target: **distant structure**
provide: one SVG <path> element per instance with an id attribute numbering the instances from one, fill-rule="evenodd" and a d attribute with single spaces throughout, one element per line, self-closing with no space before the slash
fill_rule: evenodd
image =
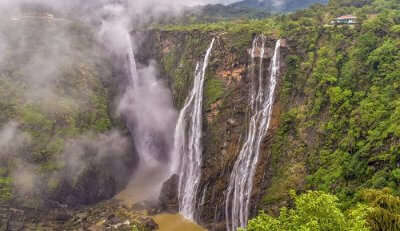
<path id="1" fill-rule="evenodd" d="M 345 16 L 341 16 L 332 20 L 331 23 L 332 24 L 357 24 L 358 22 L 357 17 L 352 15 L 343 15 Z"/>
<path id="2" fill-rule="evenodd" d="M 45 13 L 43 14 L 35 13 L 37 14 L 32 14 L 17 16 L 12 17 L 11 20 L 13 21 L 17 21 L 29 19 L 46 20 L 51 21 L 55 19 L 56 19 L 54 15 L 49 13 Z"/>

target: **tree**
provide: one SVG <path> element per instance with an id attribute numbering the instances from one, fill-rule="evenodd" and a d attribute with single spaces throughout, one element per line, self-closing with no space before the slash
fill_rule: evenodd
<path id="1" fill-rule="evenodd" d="M 372 208 L 368 215 L 368 221 L 373 231 L 378 231 L 382 230 L 389 231 L 393 231 L 400 230 L 400 197 L 392 195 L 392 189 L 386 188 L 382 190 L 369 189 L 362 191 L 360 194 L 362 200 L 368 203 Z"/>
<path id="2" fill-rule="evenodd" d="M 291 193 L 295 203 L 295 208 L 292 209 L 282 208 L 279 218 L 274 218 L 262 212 L 255 218 L 249 221 L 248 228 L 240 231 L 366 231 L 370 230 L 367 224 L 366 218 L 370 209 L 366 206 L 361 204 L 345 213 L 340 208 L 341 205 L 338 201 L 338 197 L 319 191 L 310 191 L 297 197 L 294 192 Z"/>

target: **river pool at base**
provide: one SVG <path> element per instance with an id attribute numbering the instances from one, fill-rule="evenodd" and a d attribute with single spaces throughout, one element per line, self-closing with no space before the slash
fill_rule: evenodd
<path id="1" fill-rule="evenodd" d="M 180 215 L 178 214 L 161 214 L 154 217 L 155 222 L 159 225 L 159 231 L 206 231 L 205 229 L 198 225 L 186 219 Z"/>

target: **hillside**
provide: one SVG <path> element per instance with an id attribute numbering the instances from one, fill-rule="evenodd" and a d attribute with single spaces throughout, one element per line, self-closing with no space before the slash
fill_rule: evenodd
<path id="1" fill-rule="evenodd" d="M 292 12 L 298 10 L 304 9 L 312 5 L 317 3 L 324 4 L 328 3 L 328 0 L 303 0 L 299 1 L 297 0 L 285 0 L 281 1 L 269 0 L 243 0 L 245 1 L 240 1 L 236 3 L 231 4 L 230 6 L 237 9 L 244 8 L 262 10 L 270 12 L 280 13 L 281 12 Z"/>
<path id="2" fill-rule="evenodd" d="M 10 18 L 3 16 L 0 24 L 0 110 L 0 230 L 76 230 L 80 228 L 91 230 L 158 230 L 150 215 L 182 213 L 182 183 L 191 171 L 197 174 L 190 183 L 195 189 L 191 191 L 192 221 L 210 230 L 286 231 L 313 230 L 365 231 L 400 230 L 400 36 L 400 3 L 396 0 L 334 0 L 290 13 L 269 15 L 274 10 L 270 3 L 248 0 L 228 6 L 216 5 L 204 6 L 209 16 L 199 17 L 199 11 L 187 18 L 161 17 L 162 25 L 152 24 L 151 30 L 140 24 L 141 30 L 125 31 L 112 30 L 104 43 L 99 42 L 96 26 L 72 17 L 59 18 L 46 12 Z M 264 136 L 259 134 L 258 155 L 250 168 L 242 168 L 235 175 L 250 175 L 251 189 L 241 194 L 243 200 L 235 202 L 249 201 L 247 211 L 233 211 L 234 203 L 227 197 L 243 148 L 248 145 L 249 130 L 263 123 L 252 123 L 255 114 L 269 119 Z M 116 196 L 126 188 L 139 170 L 145 169 L 133 189 L 144 194 L 154 194 L 143 187 L 155 184 L 158 175 L 169 165 L 178 165 L 173 176 L 163 185 L 159 201 L 135 202 L 137 195 L 128 195 L 128 202 L 116 201 Z M 270 108 L 270 114 L 259 113 L 253 103 L 262 99 L 262 95 L 254 99 L 254 88 L 273 97 L 259 105 Z M 330 21 L 340 15 L 356 15 L 359 23 L 351 25 L 331 25 Z M 279 9 L 284 12 L 305 7 L 312 1 L 286 1 Z M 181 160 L 194 151 L 202 157 L 190 156 L 195 165 L 184 174 Z M 178 123 L 194 121 L 195 125 L 183 127 L 184 137 L 177 136 L 178 126 L 170 121 Z M 241 229 L 232 223 L 241 219 L 249 227 Z M 112 24 L 111 29 L 122 29 Z M 125 111 L 118 110 L 122 103 Z"/>
<path id="3" fill-rule="evenodd" d="M 111 115 L 113 100 L 118 94 L 118 84 L 111 82 L 113 67 L 105 55 L 106 51 L 95 41 L 90 28 L 65 19 L 55 19 L 40 15 L 34 16 L 27 15 L 3 20 L 0 26 L 0 35 L 5 44 L 0 58 L 0 108 L 2 112 L 0 116 L 1 149 L 0 154 L 0 200 L 10 200 L 21 206 L 44 206 L 55 200 L 70 204 L 87 204 L 110 198 L 119 190 L 125 186 L 127 179 L 121 181 L 117 176 L 121 174 L 130 174 L 135 161 L 132 149 L 132 144 L 126 137 L 125 126 L 116 118 Z M 108 162 L 115 164 L 115 169 L 111 164 L 107 171 L 100 172 L 96 169 Z M 104 153 L 111 152 L 123 159 L 111 160 Z M 106 147 L 114 142 L 119 142 L 121 148 Z M 90 189 L 98 192 L 90 195 Z M 84 183 L 90 178 L 90 184 Z M 119 172 L 115 172 L 117 165 Z"/>
<path id="4" fill-rule="evenodd" d="M 210 4 L 203 6 L 189 7 L 184 10 L 183 17 L 174 18 L 170 21 L 177 23 L 185 22 L 186 24 L 204 22 L 214 22 L 222 20 L 249 19 L 260 19 L 268 17 L 274 14 L 293 12 L 299 10 L 309 7 L 314 4 L 326 4 L 329 0 L 287 0 L 283 1 L 267 0 L 263 1 L 257 0 L 246 0 L 226 5 L 218 4 Z M 160 23 L 167 23 L 164 21 Z"/>
<path id="5" fill-rule="evenodd" d="M 204 48 L 214 35 L 220 40 L 212 60 L 206 85 L 206 99 L 210 99 L 205 114 L 207 118 L 206 125 L 205 171 L 199 192 L 213 187 L 213 191 L 206 191 L 205 201 L 199 220 L 207 224 L 211 222 L 219 228 L 225 221 L 224 194 L 233 164 L 238 154 L 239 137 L 245 129 L 247 110 L 245 105 L 249 87 L 246 70 L 250 64 L 249 51 L 254 35 L 264 33 L 268 38 L 268 49 L 272 50 L 273 42 L 278 38 L 285 38 L 288 44 L 283 63 L 285 68 L 280 80 L 279 95 L 275 103 L 273 122 L 273 135 L 267 137 L 262 145 L 262 155 L 256 174 L 251 209 L 254 216 L 260 208 L 276 216 L 282 206 L 292 206 L 288 191 L 294 189 L 298 192 L 317 190 L 337 195 L 344 209 L 351 208 L 361 201 L 377 206 L 370 196 L 365 202 L 363 191 L 373 189 L 386 189 L 370 193 L 376 197 L 387 195 L 399 196 L 397 149 L 398 136 L 397 132 L 396 103 L 399 95 L 396 89 L 398 79 L 400 4 L 396 1 L 352 1 L 338 0 L 330 2 L 327 6 L 317 5 L 305 10 L 264 20 L 247 20 L 209 24 L 173 25 L 163 28 L 175 39 L 179 33 L 185 34 L 185 45 L 166 49 L 170 52 L 164 55 L 164 64 L 171 73 L 172 78 L 180 78 L 191 73 L 186 71 L 186 62 L 193 60 L 192 49 L 200 42 L 196 38 L 200 37 Z M 331 19 L 344 14 L 353 14 L 359 17 L 361 24 L 353 26 L 329 26 Z M 389 220 L 398 216 L 397 207 L 385 212 Z M 181 85 L 177 85 L 174 95 L 182 95 Z M 370 221 L 381 215 L 376 207 Z M 180 44 L 174 39 L 164 44 Z M 388 224 L 387 230 L 397 230 Z M 395 206 L 397 202 L 384 201 Z M 194 58 L 201 54 L 195 53 Z"/>

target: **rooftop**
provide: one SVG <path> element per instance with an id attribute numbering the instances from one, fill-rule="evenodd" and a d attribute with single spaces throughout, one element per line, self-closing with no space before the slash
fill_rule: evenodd
<path id="1" fill-rule="evenodd" d="M 355 19 L 358 17 L 351 15 L 345 15 L 341 16 L 336 18 L 337 19 Z"/>

